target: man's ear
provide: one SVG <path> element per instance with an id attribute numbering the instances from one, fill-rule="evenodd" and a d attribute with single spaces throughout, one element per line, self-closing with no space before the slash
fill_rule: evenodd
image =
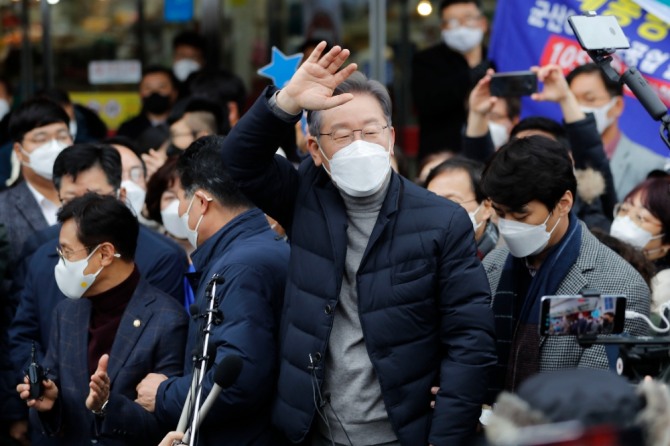
<path id="1" fill-rule="evenodd" d="M 209 196 L 199 189 L 195 194 L 196 198 L 194 199 L 200 201 L 200 214 L 202 215 L 206 214 L 213 201 Z"/>
<path id="2" fill-rule="evenodd" d="M 482 207 L 480 211 L 482 221 L 486 221 L 490 219 L 495 213 L 495 212 L 492 206 L 492 201 L 488 198 L 482 202 Z"/>
<path id="3" fill-rule="evenodd" d="M 100 248 L 98 250 L 101 255 L 101 266 L 105 267 L 109 265 L 113 262 L 114 258 L 120 257 L 116 251 L 114 246 L 110 242 L 106 242 L 101 244 Z"/>
<path id="4" fill-rule="evenodd" d="M 574 203 L 574 198 L 572 192 L 568 190 L 564 194 L 559 201 L 558 205 L 557 205 L 559 213 L 561 217 L 567 216 L 571 210 Z"/>
<path id="5" fill-rule="evenodd" d="M 615 118 L 619 118 L 622 114 L 624 109 L 624 100 L 623 96 L 616 96 L 615 98 L 616 100 L 614 105 L 610 111 L 610 115 Z"/>
<path id="6" fill-rule="evenodd" d="M 124 186 L 119 189 L 119 193 L 118 197 L 121 202 L 126 203 L 127 192 Z"/>
<path id="7" fill-rule="evenodd" d="M 317 143 L 316 138 L 309 136 L 307 140 L 307 147 L 310 155 L 314 162 L 315 166 L 320 167 L 323 162 L 323 156 L 319 148 Z"/>
<path id="8" fill-rule="evenodd" d="M 21 150 L 21 146 L 19 142 L 14 142 L 12 148 L 20 162 L 29 162 L 28 156 Z"/>
<path id="9" fill-rule="evenodd" d="M 234 101 L 229 101 L 227 102 L 228 114 L 228 119 L 231 127 L 232 127 L 239 121 L 240 117 L 240 113 L 239 108 L 236 102 Z"/>

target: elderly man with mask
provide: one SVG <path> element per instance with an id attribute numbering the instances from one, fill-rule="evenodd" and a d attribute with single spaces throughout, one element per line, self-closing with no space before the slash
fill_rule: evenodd
<path id="1" fill-rule="evenodd" d="M 472 223 L 463 207 L 446 201 L 404 179 L 389 168 L 396 133 L 391 124 L 391 102 L 387 90 L 378 82 L 369 80 L 352 64 L 338 71 L 350 54 L 338 46 L 324 54 L 325 42 L 321 42 L 282 91 L 269 87 L 231 132 L 224 144 L 222 156 L 245 193 L 287 230 L 292 248 L 280 337 L 280 371 L 272 421 L 295 443 L 309 440 L 313 445 L 332 444 L 398 445 L 403 444 L 470 444 L 495 356 L 489 290 L 482 266 L 477 258 Z M 289 161 L 275 155 L 277 138 L 299 121 L 304 109 L 310 110 L 308 150 L 311 156 L 296 171 Z M 441 384 L 434 411 L 430 410 L 430 386 Z"/>

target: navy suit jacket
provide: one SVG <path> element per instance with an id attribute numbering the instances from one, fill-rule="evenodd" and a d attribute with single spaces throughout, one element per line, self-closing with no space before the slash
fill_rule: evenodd
<path id="1" fill-rule="evenodd" d="M 48 350 L 44 365 L 52 371 L 51 377 L 58 384 L 59 394 L 56 406 L 49 412 L 40 414 L 31 409 L 31 421 L 41 423 L 47 434 L 58 435 L 61 445 L 90 445 L 92 438 L 105 445 L 142 445 L 157 444 L 170 427 L 161 425 L 153 415 L 134 402 L 137 384 L 149 373 L 160 373 L 170 376 L 179 375 L 183 368 L 183 355 L 188 323 L 188 318 L 180 304 L 142 279 L 138 285 L 123 315 L 111 349 L 108 370 L 111 386 L 111 393 L 105 418 L 99 419 L 85 407 L 85 401 L 89 393 L 90 376 L 88 366 L 88 329 L 91 311 L 91 302 L 87 299 L 68 299 L 61 302 L 54 311 Z"/>
<path id="2" fill-rule="evenodd" d="M 25 252 L 29 251 L 29 245 L 37 240 L 49 240 L 35 251 L 29 261 L 17 311 L 9 330 L 9 340 L 11 348 L 11 360 L 14 366 L 13 381 L 15 385 L 22 380 L 23 372 L 29 362 L 33 340 L 36 344 L 38 361 L 43 359 L 48 344 L 52 312 L 58 303 L 66 299 L 58 287 L 54 275 L 54 269 L 59 259 L 56 250 L 60 225 L 55 225 L 34 235 L 30 242 L 26 242 Z M 183 276 L 186 271 L 187 263 L 185 252 L 177 245 L 171 242 L 163 243 L 161 239 L 168 239 L 140 226 L 135 261 L 142 276 L 148 283 L 160 290 L 170 294 L 180 305 L 184 298 L 183 285 Z M 13 405 L 11 410 L 20 411 L 10 418 L 15 419 L 25 416 L 25 407 Z"/>

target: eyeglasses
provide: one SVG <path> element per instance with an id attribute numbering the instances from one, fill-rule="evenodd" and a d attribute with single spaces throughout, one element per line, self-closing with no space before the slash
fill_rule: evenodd
<path id="1" fill-rule="evenodd" d="M 627 216 L 635 223 L 639 226 L 645 224 L 657 226 L 662 226 L 662 224 L 656 221 L 652 221 L 653 216 L 648 216 L 644 215 L 645 212 L 649 213 L 645 209 L 637 207 L 627 202 L 617 203 L 614 208 L 614 217 L 621 216 Z"/>
<path id="2" fill-rule="evenodd" d="M 130 180 L 137 183 L 137 182 L 141 181 L 144 177 L 144 169 L 140 166 L 135 166 L 130 168 L 128 172 L 128 176 Z"/>
<path id="3" fill-rule="evenodd" d="M 68 131 L 64 130 L 52 135 L 43 133 L 40 133 L 30 138 L 26 138 L 27 141 L 34 145 L 39 146 L 45 144 L 54 139 L 61 143 L 69 145 L 72 144 L 72 137 Z"/>
<path id="4" fill-rule="evenodd" d="M 442 24 L 448 29 L 458 28 L 461 25 L 468 27 L 476 27 L 481 19 L 481 14 L 476 16 L 468 16 L 461 18 L 453 18 L 442 20 Z"/>
<path id="5" fill-rule="evenodd" d="M 344 128 L 340 128 L 329 133 L 319 133 L 319 136 L 329 136 L 334 145 L 338 147 L 343 147 L 349 145 L 354 141 L 356 132 L 360 132 L 361 136 L 361 139 L 370 142 L 376 142 L 380 141 L 384 130 L 388 128 L 388 125 L 384 126 L 380 124 L 370 124 L 360 129 L 351 130 Z"/>
<path id="6" fill-rule="evenodd" d="M 74 250 L 63 251 L 62 247 L 58 246 L 56 248 L 57 253 L 62 260 L 66 261 L 70 261 L 71 256 L 76 253 L 79 252 L 86 250 L 88 251 L 91 247 L 85 247 L 80 249 Z"/>

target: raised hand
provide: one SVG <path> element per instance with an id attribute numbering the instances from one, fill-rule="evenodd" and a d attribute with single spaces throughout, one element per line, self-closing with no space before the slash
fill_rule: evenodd
<path id="1" fill-rule="evenodd" d="M 37 399 L 30 399 L 30 386 L 28 377 L 26 376 L 23 384 L 18 384 L 16 389 L 21 399 L 26 401 L 28 407 L 33 408 L 41 412 L 45 412 L 52 409 L 59 393 L 57 386 L 53 381 L 49 380 L 43 381 L 44 388 L 44 392 L 41 398 Z"/>
<path id="2" fill-rule="evenodd" d="M 87 408 L 94 411 L 99 411 L 107 400 L 108 401 L 110 393 L 110 380 L 107 371 L 109 356 L 108 354 L 103 354 L 99 360 L 98 366 L 95 372 L 91 377 L 91 380 L 89 384 L 90 391 L 85 403 Z"/>
<path id="3" fill-rule="evenodd" d="M 585 118 L 585 114 L 581 109 L 564 76 L 561 67 L 554 64 L 541 67 L 530 67 L 537 74 L 538 80 L 544 84 L 541 92 L 534 93 L 530 98 L 536 101 L 548 101 L 558 103 L 561 108 L 564 119 L 568 124 Z"/>
<path id="4" fill-rule="evenodd" d="M 469 107 L 466 130 L 466 135 L 470 137 L 479 137 L 485 135 L 488 131 L 488 120 L 487 116 L 494 106 L 498 99 L 490 94 L 490 82 L 495 70 L 489 69 L 484 77 L 480 79 L 469 95 L 468 102 Z"/>
<path id="5" fill-rule="evenodd" d="M 327 54 L 321 54 L 326 46 L 326 41 L 319 43 L 307 59 L 299 68 L 289 82 L 279 93 L 277 97 L 277 105 L 288 113 L 296 114 L 303 109 L 312 110 L 322 110 L 332 108 L 345 103 L 352 99 L 353 95 L 349 93 L 333 96 L 334 89 L 351 75 L 358 68 L 354 62 L 339 70 L 350 55 L 350 51 L 337 46 L 333 47 Z"/>

